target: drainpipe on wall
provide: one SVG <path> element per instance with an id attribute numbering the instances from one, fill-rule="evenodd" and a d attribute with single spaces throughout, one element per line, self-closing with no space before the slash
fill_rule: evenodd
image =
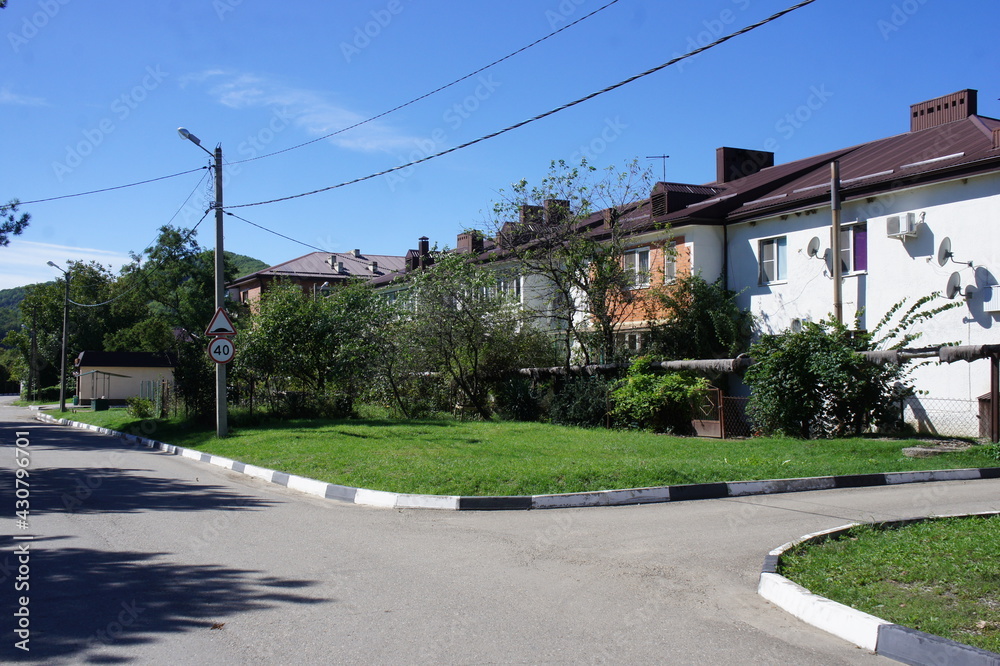
<path id="1" fill-rule="evenodd" d="M 728 225 L 723 222 L 723 266 L 722 271 L 723 289 L 728 291 L 728 277 L 729 263 L 728 240 Z"/>
<path id="2" fill-rule="evenodd" d="M 843 324 L 842 279 L 841 250 L 840 242 L 841 220 L 840 184 L 839 161 L 834 160 L 831 164 L 831 200 L 832 218 L 831 237 L 832 273 L 834 289 L 833 298 L 834 315 L 838 323 Z"/>

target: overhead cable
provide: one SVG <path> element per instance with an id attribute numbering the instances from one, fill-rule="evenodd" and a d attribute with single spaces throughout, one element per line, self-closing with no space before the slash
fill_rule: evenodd
<path id="1" fill-rule="evenodd" d="M 417 160 L 365 176 L 308 192 L 258 202 L 224 206 L 228 209 L 265 205 L 313 195 L 365 181 L 414 166 L 483 142 L 550 116 L 616 89 L 715 47 L 734 38 L 763 26 L 812 3 L 817 0 L 805 0 L 758 22 L 722 37 L 709 44 L 695 49 L 636 75 L 553 109 L 489 134 Z"/>
<path id="2" fill-rule="evenodd" d="M 226 162 L 227 165 L 236 165 L 277 155 L 297 149 L 329 138 L 366 124 L 395 112 L 453 86 L 476 75 L 537 45 L 587 19 L 618 2 L 620 0 L 612 0 L 606 4 L 570 23 L 529 44 L 470 73 L 420 96 L 374 116 L 333 132 L 300 144 L 270 153 L 234 162 Z"/>

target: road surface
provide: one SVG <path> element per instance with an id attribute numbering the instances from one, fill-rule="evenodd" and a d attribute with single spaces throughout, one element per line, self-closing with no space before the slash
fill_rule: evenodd
<path id="1" fill-rule="evenodd" d="M 762 560 L 770 549 L 802 535 L 849 522 L 1000 509 L 1000 481 L 949 482 L 639 506 L 508 512 L 457 512 L 375 509 L 315 498 L 225 470 L 87 432 L 35 422 L 27 410 L 0 405 L 0 508 L 4 513 L 0 574 L 3 605 L 0 659 L 60 663 L 227 664 L 314 663 L 413 664 L 588 664 L 611 663 L 727 664 L 894 664 L 802 623 L 760 598 L 755 591 Z M 29 456 L 30 514 L 26 529 L 16 526 L 17 432 Z M 29 653 L 15 647 L 22 639 L 14 631 L 21 608 L 28 608 Z M 16 589 L 25 542 L 28 546 L 27 591 Z"/>

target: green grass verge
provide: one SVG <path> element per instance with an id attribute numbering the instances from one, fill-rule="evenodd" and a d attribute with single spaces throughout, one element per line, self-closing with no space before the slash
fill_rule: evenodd
<path id="1" fill-rule="evenodd" d="M 232 428 L 230 437 L 218 440 L 213 427 L 196 428 L 177 420 L 137 421 L 120 409 L 103 412 L 78 412 L 67 417 L 254 464 L 337 484 L 406 493 L 457 495 L 531 495 L 681 484 L 936 469 L 998 466 L 984 447 L 920 459 L 903 457 L 901 450 L 919 441 L 852 439 L 811 441 L 777 438 L 727 440 L 673 437 L 642 432 L 576 428 L 537 423 L 455 421 L 450 419 L 400 420 L 377 418 L 342 420 L 295 420 L 254 428 Z"/>
<path id="2" fill-rule="evenodd" d="M 815 593 L 895 623 L 995 652 L 1000 652 L 1000 516 L 988 518 L 976 517 L 933 520 L 885 531 L 868 526 L 852 529 L 844 538 L 804 546 L 782 557 L 780 573 Z"/>

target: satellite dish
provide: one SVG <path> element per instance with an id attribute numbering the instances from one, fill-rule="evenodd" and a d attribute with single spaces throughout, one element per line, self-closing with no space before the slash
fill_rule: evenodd
<path id="1" fill-rule="evenodd" d="M 939 265 L 943 267 L 952 257 L 951 244 L 950 238 L 946 237 L 941 240 L 937 254 L 937 261 Z"/>
<path id="2" fill-rule="evenodd" d="M 807 254 L 811 259 L 817 256 L 819 251 L 821 242 L 818 237 L 813 237 L 809 242 L 807 246 Z"/>
<path id="3" fill-rule="evenodd" d="M 949 278 L 947 284 L 945 291 L 945 294 L 948 299 L 954 299 L 956 295 L 961 294 L 961 275 L 957 272 L 953 272 Z"/>

